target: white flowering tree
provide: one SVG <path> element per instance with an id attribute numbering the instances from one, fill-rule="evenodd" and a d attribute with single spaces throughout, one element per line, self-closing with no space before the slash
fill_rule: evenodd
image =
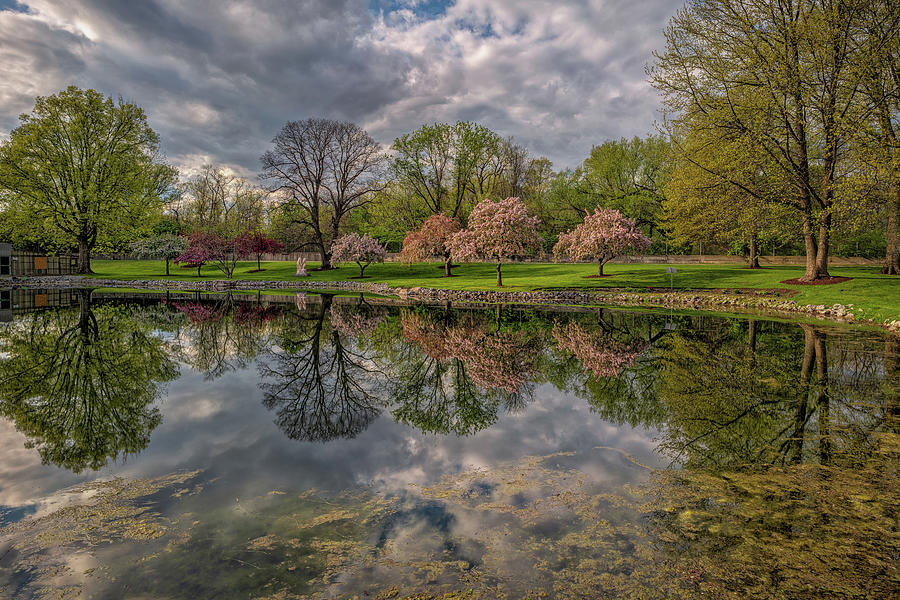
<path id="1" fill-rule="evenodd" d="M 164 233 L 153 237 L 139 240 L 131 244 L 131 251 L 140 258 L 144 258 L 161 259 L 165 260 L 166 270 L 166 276 L 169 276 L 169 270 L 170 260 L 179 256 L 187 250 L 189 246 L 189 242 L 186 237 L 175 235 L 168 233 Z"/>
<path id="2" fill-rule="evenodd" d="M 365 234 L 350 233 L 339 238 L 332 244 L 332 261 L 336 263 L 347 262 L 356 262 L 360 269 L 360 278 L 364 278 L 364 269 L 369 265 L 376 262 L 384 262 L 387 255 L 386 248 L 377 240 Z"/>

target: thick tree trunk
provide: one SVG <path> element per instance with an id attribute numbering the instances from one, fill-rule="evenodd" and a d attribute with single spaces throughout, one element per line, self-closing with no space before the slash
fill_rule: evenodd
<path id="1" fill-rule="evenodd" d="M 604 264 L 603 262 L 599 262 L 598 267 L 598 276 L 603 276 L 604 274 L 603 270 L 604 266 Z"/>
<path id="2" fill-rule="evenodd" d="M 444 265 L 445 271 L 445 277 L 451 277 L 451 259 L 448 255 L 448 257 L 445 257 Z"/>
<path id="3" fill-rule="evenodd" d="M 363 277 L 364 270 L 366 265 L 360 264 L 362 263 L 357 263 L 360 269 L 360 278 L 364 278 Z"/>
<path id="4" fill-rule="evenodd" d="M 894 275 L 900 275 L 900 183 L 895 177 L 891 183 L 890 196 L 887 203 L 887 223 L 886 234 L 887 242 L 886 247 L 885 262 L 881 272 L 883 274 Z"/>
<path id="5" fill-rule="evenodd" d="M 806 269 L 801 281 L 814 281 L 821 278 L 829 276 L 827 271 L 828 251 L 827 246 L 828 242 L 827 231 L 823 223 L 820 227 L 820 236 L 817 241 L 816 237 L 812 214 L 805 212 L 802 217 L 803 234 L 805 247 Z M 825 229 L 825 238 L 821 236 L 822 229 Z M 824 242 L 825 248 L 821 248 Z"/>
<path id="6" fill-rule="evenodd" d="M 87 239 L 79 238 L 78 243 L 77 274 L 89 274 L 93 273 L 91 266 L 90 246 Z"/>
<path id="7" fill-rule="evenodd" d="M 749 243 L 749 269 L 760 269 L 757 243 L 757 239 L 755 235 L 751 235 Z"/>
<path id="8" fill-rule="evenodd" d="M 497 287 L 502 287 L 503 285 L 502 281 L 501 266 L 501 262 L 499 261 L 497 262 L 496 271 L 496 276 L 497 278 L 496 283 Z"/>
<path id="9" fill-rule="evenodd" d="M 820 220 L 818 242 L 818 249 L 816 257 L 816 262 L 817 278 L 827 278 L 830 276 L 828 272 L 829 248 L 829 242 L 831 222 L 831 214 L 828 212 L 822 216 Z"/>

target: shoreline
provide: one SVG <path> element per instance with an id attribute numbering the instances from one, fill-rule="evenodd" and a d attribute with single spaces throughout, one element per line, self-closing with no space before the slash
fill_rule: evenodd
<path id="1" fill-rule="evenodd" d="M 231 291 L 281 290 L 357 292 L 396 297 L 403 300 L 433 302 L 449 301 L 491 303 L 511 303 L 535 305 L 608 305 L 653 308 L 712 310 L 739 314 L 754 313 L 770 314 L 774 316 L 798 315 L 847 324 L 858 324 L 874 326 L 893 332 L 900 332 L 900 320 L 887 320 L 880 322 L 855 317 L 853 305 L 808 305 L 773 295 L 766 290 L 755 292 L 727 293 L 698 290 L 684 290 L 635 292 L 612 288 L 608 290 L 587 292 L 576 290 L 495 291 L 459 290 L 420 287 L 406 288 L 371 282 L 344 281 L 222 280 L 196 281 L 103 279 L 77 276 L 52 276 L 48 277 L 11 278 L 0 283 L 1 287 L 53 289 L 79 287 L 226 292 Z"/>

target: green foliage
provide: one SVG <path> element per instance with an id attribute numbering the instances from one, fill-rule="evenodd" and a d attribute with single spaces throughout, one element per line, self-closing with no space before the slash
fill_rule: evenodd
<path id="1" fill-rule="evenodd" d="M 9 202 L 27 218 L 39 220 L 45 227 L 50 224 L 51 237 L 60 237 L 80 247 L 79 272 L 90 272 L 89 251 L 104 238 L 114 248 L 134 239 L 132 231 L 147 222 L 154 222 L 174 181 L 175 170 L 157 161 L 158 136 L 148 125 L 144 112 L 134 104 L 105 98 L 98 92 L 70 87 L 55 95 L 36 98 L 34 110 L 20 117 L 20 124 L 11 132 L 9 140 L 0 146 L 0 187 L 8 191 Z"/>
<path id="2" fill-rule="evenodd" d="M 41 312 L 0 332 L 0 414 L 12 420 L 38 450 L 45 464 L 55 464 L 78 472 L 84 469 L 99 469 L 109 461 L 141 451 L 150 441 L 150 432 L 162 421 L 159 412 L 153 405 L 158 396 L 160 384 L 176 378 L 178 371 L 159 339 L 150 329 L 133 321 L 118 308 L 93 309 L 88 290 L 81 292 L 80 309 Z"/>

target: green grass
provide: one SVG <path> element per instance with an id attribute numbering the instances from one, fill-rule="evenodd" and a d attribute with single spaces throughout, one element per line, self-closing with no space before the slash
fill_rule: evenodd
<path id="1" fill-rule="evenodd" d="M 799 292 L 791 298 L 802 304 L 852 305 L 856 316 L 877 321 L 900 319 L 900 278 L 880 275 L 875 267 L 831 267 L 831 275 L 853 277 L 852 281 L 839 284 L 819 286 L 789 286 L 779 281 L 802 276 L 803 268 L 795 266 L 774 266 L 759 270 L 750 270 L 737 265 L 692 265 L 676 265 L 673 287 L 679 289 L 791 288 Z M 640 289 L 669 287 L 669 277 L 665 272 L 665 265 L 627 264 L 607 264 L 603 270 L 612 277 L 591 280 L 584 277 L 597 273 L 595 264 L 520 263 L 503 265 L 504 291 L 526 291 L 563 288 L 596 289 L 613 287 Z M 443 278 L 443 265 L 432 263 L 419 263 L 407 266 L 398 262 L 369 265 L 364 281 L 382 283 L 397 287 L 428 287 L 452 289 L 495 290 L 495 266 L 491 264 L 465 264 L 453 269 L 457 277 Z M 99 261 L 93 261 L 94 277 L 127 280 L 150 279 L 166 279 L 163 261 Z M 256 267 L 256 262 L 241 262 L 235 273 L 235 279 L 252 280 L 292 280 L 302 287 L 305 280 L 294 277 L 296 267 L 293 262 L 263 262 L 263 272 L 251 273 Z M 169 279 L 180 281 L 205 281 L 223 278 L 223 274 L 212 266 L 205 266 L 199 279 L 195 270 L 172 265 Z M 354 264 L 323 272 L 311 271 L 309 281 L 350 281 L 358 276 L 358 267 Z M 316 263 L 309 263 L 308 268 L 315 268 Z"/>

